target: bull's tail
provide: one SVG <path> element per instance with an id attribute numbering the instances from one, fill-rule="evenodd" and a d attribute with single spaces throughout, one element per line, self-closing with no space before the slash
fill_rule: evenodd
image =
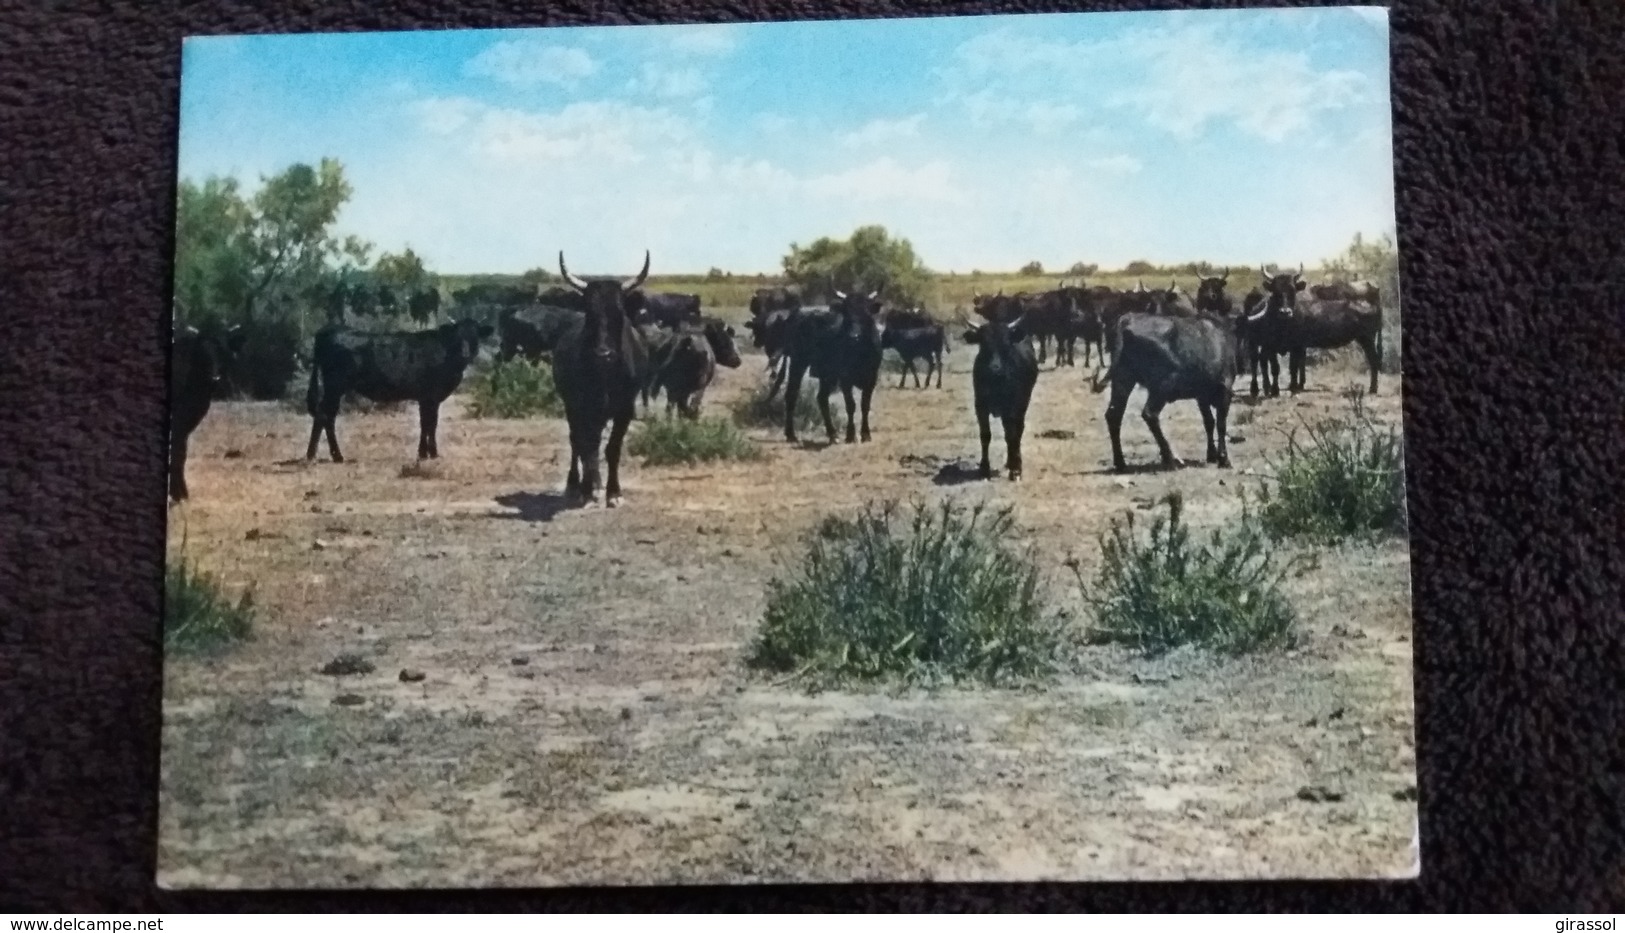
<path id="1" fill-rule="evenodd" d="M 1110 366 L 1103 373 L 1098 363 L 1090 381 L 1090 389 L 1093 394 L 1099 394 L 1111 383 L 1119 364 L 1119 355 L 1114 353 Z"/>
<path id="2" fill-rule="evenodd" d="M 947 327 L 939 324 L 938 329 L 941 336 L 942 350 L 943 354 L 951 353 L 952 347 L 949 338 L 949 332 Z"/>

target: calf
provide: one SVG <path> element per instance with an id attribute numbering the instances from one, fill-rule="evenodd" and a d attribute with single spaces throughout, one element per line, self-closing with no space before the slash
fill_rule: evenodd
<path id="1" fill-rule="evenodd" d="M 1011 481 L 1019 480 L 1022 472 L 1021 443 L 1027 411 L 1038 374 L 1038 364 L 1030 336 L 1024 331 L 1024 322 L 1013 314 L 1019 307 L 1014 299 L 997 296 L 980 309 L 986 323 L 966 328 L 964 342 L 977 346 L 977 353 L 973 366 L 974 407 L 978 424 L 981 451 L 980 474 L 985 480 L 992 477 L 989 449 L 991 438 L 990 417 L 998 417 L 1002 424 L 1006 447 L 1006 468 Z"/>
<path id="2" fill-rule="evenodd" d="M 704 318 L 700 325 L 687 324 L 670 339 L 658 369 L 654 370 L 652 382 L 666 394 L 668 417 L 674 406 L 683 417 L 693 419 L 698 417 L 704 394 L 714 378 L 716 365 L 737 369 L 742 364 L 734 342 L 734 330 L 718 318 Z"/>
<path id="3" fill-rule="evenodd" d="M 315 337 L 311 372 L 306 401 L 313 423 L 307 448 L 306 461 L 315 460 L 320 436 L 325 433 L 332 462 L 344 462 L 335 434 L 336 417 L 345 394 L 353 392 L 376 402 L 417 401 L 420 415 L 419 459 L 438 458 L 437 429 L 439 407 L 461 383 L 466 367 L 477 358 L 481 341 L 491 336 L 493 329 L 468 317 L 430 330 L 410 332 L 359 332 L 340 325 L 325 326 Z"/>
<path id="4" fill-rule="evenodd" d="M 901 389 L 911 374 L 914 378 L 916 388 L 921 388 L 919 376 L 914 364 L 915 359 L 924 358 L 927 369 L 925 387 L 929 387 L 932 373 L 936 373 L 938 389 L 942 386 L 943 356 L 949 349 L 946 329 L 940 324 L 933 323 L 926 326 L 903 327 L 887 326 L 881 333 L 881 348 L 896 350 L 905 368 L 898 384 Z"/>
<path id="5" fill-rule="evenodd" d="M 866 294 L 835 292 L 837 302 L 826 312 L 803 310 L 793 316 L 787 349 L 789 368 L 785 399 L 785 438 L 797 443 L 795 426 L 797 405 L 803 376 L 809 372 L 819 383 L 819 404 L 830 444 L 836 443 L 836 431 L 829 408 L 829 396 L 838 386 L 846 403 L 847 420 L 846 443 L 854 443 L 858 438 L 854 423 L 855 413 L 854 388 L 861 393 L 861 440 L 867 443 L 871 438 L 869 419 L 871 400 L 878 378 L 882 355 L 879 327 L 877 291 Z"/>
<path id="6" fill-rule="evenodd" d="M 241 351 L 245 335 L 235 326 L 223 332 L 215 330 L 204 333 L 187 326 L 175 333 L 172 344 L 170 382 L 170 435 L 168 481 L 169 498 L 176 503 L 190 496 L 185 479 L 185 465 L 190 435 L 204 419 L 223 380 L 225 368 Z"/>

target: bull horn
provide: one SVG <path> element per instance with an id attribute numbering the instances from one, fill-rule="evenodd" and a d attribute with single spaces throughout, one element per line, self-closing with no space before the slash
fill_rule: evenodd
<path id="1" fill-rule="evenodd" d="M 623 281 L 622 286 L 622 290 L 634 290 L 642 286 L 648 277 L 650 266 L 650 253 L 646 248 L 645 261 L 640 272 L 634 279 Z"/>
<path id="2" fill-rule="evenodd" d="M 973 292 L 972 296 L 974 300 L 980 297 L 979 289 L 973 286 Z"/>
<path id="3" fill-rule="evenodd" d="M 867 297 L 869 300 L 873 300 L 877 298 L 880 294 L 880 290 L 876 289 L 868 293 Z"/>
<path id="4" fill-rule="evenodd" d="M 1221 280 L 1227 282 L 1230 272 L 1230 267 L 1226 266 L 1221 276 Z"/>
<path id="5" fill-rule="evenodd" d="M 566 282 L 579 291 L 585 291 L 588 282 L 569 273 L 561 250 L 559 254 L 559 264 L 561 275 L 566 281 Z"/>
<path id="6" fill-rule="evenodd" d="M 847 296 L 846 293 L 838 289 L 834 289 L 833 293 L 837 300 L 845 300 Z"/>
<path id="7" fill-rule="evenodd" d="M 1265 298 L 1259 302 L 1257 306 L 1258 310 L 1245 316 L 1246 321 L 1250 323 L 1258 320 L 1264 316 L 1268 311 L 1269 307 L 1269 299 Z"/>

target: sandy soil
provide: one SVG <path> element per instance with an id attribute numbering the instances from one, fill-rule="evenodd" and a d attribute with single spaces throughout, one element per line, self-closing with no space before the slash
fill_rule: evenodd
<path id="1" fill-rule="evenodd" d="M 620 510 L 562 508 L 567 451 L 562 420 L 472 421 L 456 397 L 442 410 L 439 464 L 414 472 L 416 412 L 340 417 L 348 463 L 304 465 L 307 418 L 273 403 L 218 403 L 192 440 L 191 501 L 171 511 L 171 541 L 234 586 L 253 584 L 264 613 L 256 638 L 217 660 L 171 660 L 166 673 L 159 879 L 165 887 L 431 887 L 894 880 L 1137 879 L 1412 876 L 1416 861 L 1409 554 L 1403 542 L 1322 551 L 1317 569 L 1290 583 L 1305 635 L 1295 651 L 1236 661 L 1184 650 L 1153 660 L 1108 646 L 1082 649 L 1077 671 L 1045 691 L 808 692 L 747 673 L 741 659 L 763 609 L 764 582 L 798 553 L 800 536 L 828 512 L 853 512 L 869 499 L 954 496 L 1009 504 L 1042 550 L 1052 602 L 1080 616 L 1069 556 L 1092 568 L 1108 518 L 1181 488 L 1194 524 L 1218 523 L 1237 512 L 1237 491 L 1299 418 L 1342 409 L 1339 389 L 1365 379 L 1357 366 L 1315 367 L 1306 394 L 1246 406 L 1244 382 L 1231 427 L 1233 468 L 1109 474 L 1103 396 L 1086 392 L 1083 367 L 1043 373 L 1030 414 L 1025 479 L 939 487 L 913 457 L 975 458 L 968 348 L 956 346 L 943 390 L 884 387 L 875 396 L 873 443 L 803 450 L 756 429 L 769 458 L 758 464 L 624 469 L 627 500 Z M 1163 417 L 1176 454 L 1201 461 L 1201 421 L 1193 404 L 1177 403 Z M 722 372 L 705 403 L 713 415 L 760 379 L 761 357 L 747 354 L 743 369 Z M 1156 459 L 1135 398 L 1123 434 L 1131 463 Z M 344 651 L 371 658 L 373 674 L 327 677 L 317 669 Z M 1398 420 L 1400 380 L 1385 376 L 1375 413 Z M 1342 795 L 1336 800 L 1299 799 L 1306 786 Z"/>

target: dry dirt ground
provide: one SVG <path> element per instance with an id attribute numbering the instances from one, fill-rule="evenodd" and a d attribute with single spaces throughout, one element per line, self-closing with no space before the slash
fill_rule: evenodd
<path id="1" fill-rule="evenodd" d="M 1409 553 L 1403 542 L 1321 551 L 1318 569 L 1290 582 L 1304 637 L 1297 650 L 1233 661 L 1184 650 L 1152 660 L 1115 647 L 1081 648 L 1077 669 L 1046 690 L 808 691 L 748 673 L 741 660 L 764 608 L 764 583 L 798 554 L 801 536 L 828 512 L 852 513 L 870 499 L 953 496 L 1009 504 L 1041 550 L 1052 603 L 1081 616 L 1069 555 L 1091 573 L 1108 519 L 1181 488 L 1193 523 L 1206 527 L 1237 513 L 1237 493 L 1298 418 L 1342 410 L 1341 388 L 1365 379 L 1360 366 L 1318 366 L 1304 395 L 1246 406 L 1244 381 L 1231 426 L 1234 467 L 1109 475 L 1103 395 L 1086 392 L 1083 367 L 1043 372 L 1029 418 L 1025 479 L 939 487 L 912 457 L 975 458 L 968 347 L 955 346 L 943 390 L 897 389 L 890 366 L 874 402 L 874 442 L 804 450 L 756 428 L 764 463 L 624 469 L 627 501 L 619 510 L 562 508 L 567 449 L 562 420 L 469 420 L 459 396 L 442 410 L 439 465 L 415 472 L 416 412 L 341 416 L 339 432 L 350 462 L 303 464 L 308 419 L 275 403 L 218 403 L 193 439 L 190 501 L 171 510 L 171 542 L 233 586 L 254 585 L 263 613 L 254 639 L 213 660 L 173 658 L 166 667 L 159 878 L 166 887 L 428 887 L 905 880 L 1139 879 L 1410 876 L 1416 869 Z M 1200 415 L 1185 401 L 1163 415 L 1176 455 L 1201 461 Z M 762 357 L 748 354 L 741 370 L 723 370 L 705 405 L 715 415 L 761 378 Z M 1123 433 L 1132 464 L 1156 459 L 1135 395 Z M 317 670 L 345 651 L 372 659 L 371 674 L 328 677 Z M 1385 376 L 1374 412 L 1398 420 L 1400 380 Z M 1302 788 L 1325 789 L 1340 799 L 1300 800 Z"/>

